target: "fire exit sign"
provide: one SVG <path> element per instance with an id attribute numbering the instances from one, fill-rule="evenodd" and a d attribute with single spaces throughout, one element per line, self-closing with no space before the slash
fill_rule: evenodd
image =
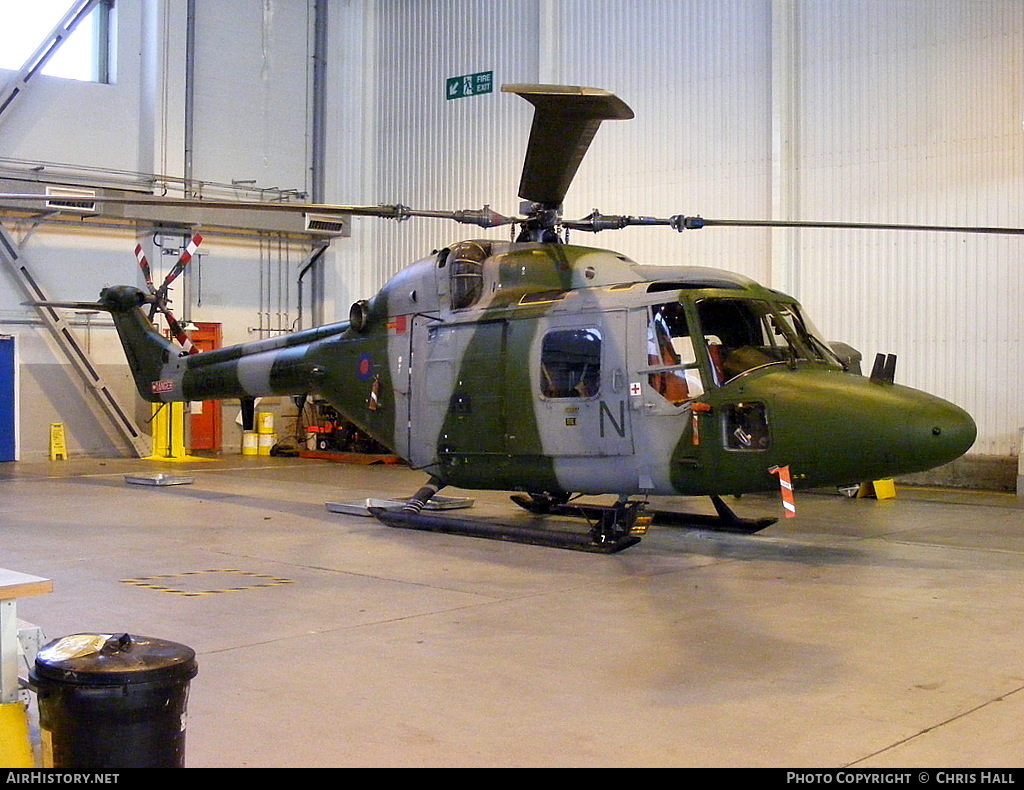
<path id="1" fill-rule="evenodd" d="M 446 78 L 446 99 L 449 100 L 490 93 L 493 91 L 493 71 L 488 71 L 471 74 Z"/>

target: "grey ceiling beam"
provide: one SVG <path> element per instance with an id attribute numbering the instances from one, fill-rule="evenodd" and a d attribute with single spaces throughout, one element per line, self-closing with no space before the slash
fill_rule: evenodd
<path id="1" fill-rule="evenodd" d="M 104 220 L 215 232 L 219 229 L 253 233 L 287 234 L 303 238 L 315 244 L 332 237 L 349 236 L 351 231 L 351 218 L 336 212 L 325 214 L 301 207 L 289 210 L 286 204 L 270 202 L 255 202 L 210 201 L 208 206 L 202 201 L 184 201 L 180 204 L 147 201 L 152 195 L 113 189 L 67 187 L 0 177 L 0 217 L 10 212 L 25 214 L 28 219 L 40 221 L 60 215 L 76 221 L 67 223 L 70 229 L 87 229 L 92 222 L 99 224 Z"/>

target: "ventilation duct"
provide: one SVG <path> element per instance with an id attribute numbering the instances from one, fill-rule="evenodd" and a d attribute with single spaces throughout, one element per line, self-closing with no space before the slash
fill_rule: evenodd
<path id="1" fill-rule="evenodd" d="M 95 214 L 97 209 L 96 190 L 70 188 L 66 187 L 47 187 L 46 193 L 47 197 L 46 208 L 85 214 Z"/>
<path id="2" fill-rule="evenodd" d="M 337 215 L 308 213 L 304 215 L 305 217 L 305 229 L 309 231 L 327 234 L 338 235 L 348 235 L 348 223 L 346 217 Z"/>

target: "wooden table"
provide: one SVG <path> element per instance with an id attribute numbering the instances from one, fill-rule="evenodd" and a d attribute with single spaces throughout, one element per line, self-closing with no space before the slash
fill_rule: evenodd
<path id="1" fill-rule="evenodd" d="M 19 682 L 18 677 L 18 665 L 19 643 L 16 602 L 20 598 L 52 592 L 53 584 L 51 580 L 11 570 L 0 568 L 0 705 L 18 701 Z"/>

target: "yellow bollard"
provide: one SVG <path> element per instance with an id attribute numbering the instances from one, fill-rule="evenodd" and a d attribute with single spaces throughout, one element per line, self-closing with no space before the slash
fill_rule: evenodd
<path id="1" fill-rule="evenodd" d="M 178 461 L 193 461 L 206 459 L 189 455 L 185 447 L 186 419 L 188 415 L 183 402 L 170 402 L 162 404 L 153 404 L 153 416 L 151 420 L 153 451 L 147 460 Z"/>

